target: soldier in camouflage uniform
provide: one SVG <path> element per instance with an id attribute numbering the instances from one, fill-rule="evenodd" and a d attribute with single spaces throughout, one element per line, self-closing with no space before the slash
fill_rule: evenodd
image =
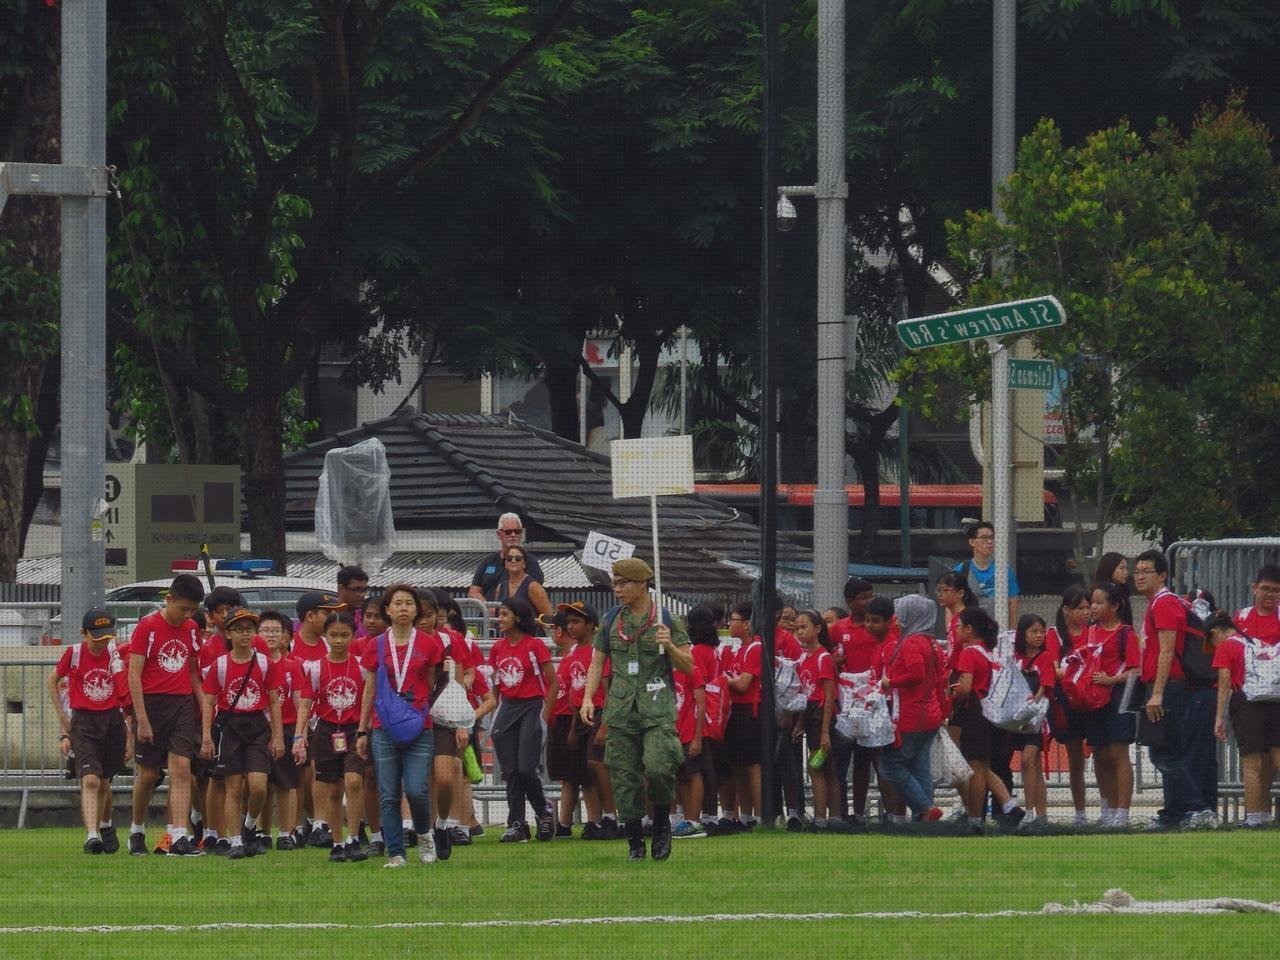
<path id="1" fill-rule="evenodd" d="M 618 811 L 629 841 L 629 860 L 644 860 L 646 853 L 643 835 L 644 788 L 647 781 L 654 819 L 652 854 L 655 861 L 669 858 L 671 847 L 670 809 L 676 791 L 676 772 L 684 756 L 675 728 L 676 713 L 672 670 L 692 672 L 693 664 L 688 637 L 682 622 L 659 609 L 647 590 L 652 571 L 645 561 L 633 557 L 613 564 L 613 588 L 620 605 L 605 615 L 594 642 L 595 649 L 587 679 L 581 715 L 584 721 L 591 724 L 594 712 L 592 698 L 599 683 L 606 657 L 611 658 L 612 676 L 603 718 L 608 731 L 604 760 L 613 782 Z"/>

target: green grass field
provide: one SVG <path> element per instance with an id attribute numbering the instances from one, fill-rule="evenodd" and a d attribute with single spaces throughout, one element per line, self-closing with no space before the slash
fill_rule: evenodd
<path id="1" fill-rule="evenodd" d="M 83 855 L 78 830 L 0 831 L 0 927 L 165 924 L 322 922 L 352 925 L 353 929 L 0 933 L 0 957 L 181 958 L 185 957 L 386 958 L 434 954 L 449 957 L 661 958 L 670 956 L 777 957 L 849 956 L 902 958 L 957 956 L 1084 958 L 1187 956 L 1272 957 L 1280 920 L 1274 915 L 1178 916 L 1070 916 L 719 921 L 571 926 L 399 929 L 361 929 L 377 923 L 767 913 L 802 914 L 916 910 L 929 913 L 1039 910 L 1047 902 L 1094 902 L 1109 888 L 1120 886 L 1142 900 L 1228 896 L 1280 901 L 1280 832 L 1224 832 L 1153 836 L 931 837 L 760 834 L 679 842 L 669 863 L 627 864 L 625 844 L 570 841 L 500 847 L 493 832 L 444 863 L 386 872 L 376 863 L 330 865 L 322 851 L 269 855 L 248 861 Z"/>

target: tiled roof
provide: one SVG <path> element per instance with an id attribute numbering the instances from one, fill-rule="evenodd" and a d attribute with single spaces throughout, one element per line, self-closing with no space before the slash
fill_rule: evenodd
<path id="1" fill-rule="evenodd" d="M 551 433 L 506 416 L 422 414 L 407 408 L 395 416 L 346 432 L 286 456 L 287 522 L 290 529 L 310 529 L 324 453 L 375 436 L 386 446 L 391 475 L 393 513 L 397 530 L 468 528 L 492 524 L 498 514 L 508 509 L 522 515 L 531 539 L 581 548 L 592 529 L 637 544 L 637 555 L 652 561 L 649 502 L 645 499 L 613 500 L 609 459 Z M 758 558 L 759 530 L 734 509 L 704 496 L 664 496 L 659 502 L 663 590 L 677 593 L 720 596 L 746 593 L 752 583 L 737 569 L 722 560 Z M 807 553 L 780 537 L 778 558 L 808 559 Z"/>

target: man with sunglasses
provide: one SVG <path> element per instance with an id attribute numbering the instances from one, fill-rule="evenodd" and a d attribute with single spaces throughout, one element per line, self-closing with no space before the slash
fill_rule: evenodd
<path id="1" fill-rule="evenodd" d="M 523 545 L 524 529 L 521 519 L 517 514 L 508 512 L 499 518 L 496 534 L 501 548 L 485 557 L 476 568 L 468 594 L 471 599 L 483 602 L 507 573 L 504 569 L 504 556 L 508 547 Z M 541 585 L 544 579 L 543 571 L 534 555 L 526 551 L 526 573 Z"/>

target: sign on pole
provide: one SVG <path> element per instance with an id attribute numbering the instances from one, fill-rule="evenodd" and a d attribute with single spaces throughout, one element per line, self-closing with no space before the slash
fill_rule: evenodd
<path id="1" fill-rule="evenodd" d="M 1065 324 L 1065 310 L 1054 296 L 1045 296 L 899 321 L 896 326 L 900 340 L 909 349 L 915 350 L 955 343 L 1009 335 L 1020 335 Z"/>
<path id="2" fill-rule="evenodd" d="M 1056 365 L 1052 360 L 1008 358 L 1009 388 L 1042 391 L 1048 391 L 1054 387 L 1056 379 Z"/>
<path id="3" fill-rule="evenodd" d="M 651 502 L 651 514 L 654 580 L 658 607 L 662 608 L 661 579 L 657 515 L 657 496 L 689 494 L 694 492 L 694 474 L 691 435 L 611 441 L 612 485 L 614 499 L 648 496 Z"/>
<path id="4" fill-rule="evenodd" d="M 633 557 L 635 545 L 591 530 L 588 535 L 583 548 L 581 561 L 583 565 L 611 573 L 613 563 Z"/>

